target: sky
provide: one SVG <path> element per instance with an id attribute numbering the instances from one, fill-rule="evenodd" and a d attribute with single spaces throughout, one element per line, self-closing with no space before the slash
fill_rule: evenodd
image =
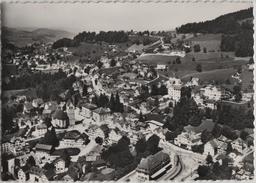
<path id="1" fill-rule="evenodd" d="M 224 14 L 248 8 L 253 6 L 252 3 L 83 3 L 65 4 L 61 3 L 57 4 L 37 3 L 27 3 L 25 4 L 4 4 L 3 9 L 3 25 L 10 27 L 43 28 L 60 29 L 75 33 L 83 31 L 93 31 L 124 30 L 131 30 L 139 31 L 148 30 L 152 31 L 167 30 L 174 30 L 176 27 L 186 23 L 210 20 Z"/>

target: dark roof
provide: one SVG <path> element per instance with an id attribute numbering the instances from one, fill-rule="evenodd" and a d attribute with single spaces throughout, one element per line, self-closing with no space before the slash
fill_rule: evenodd
<path id="1" fill-rule="evenodd" d="M 109 108 L 105 108 L 101 107 L 96 109 L 92 112 L 94 112 L 100 114 L 105 114 L 110 113 L 110 109 Z"/>
<path id="2" fill-rule="evenodd" d="M 45 170 L 41 168 L 36 166 L 32 166 L 29 170 L 29 173 L 34 174 L 39 176 L 43 176 L 45 172 Z"/>
<path id="3" fill-rule="evenodd" d="M 101 166 L 106 165 L 106 164 L 105 160 L 101 159 L 97 160 L 93 162 L 92 161 L 92 165 L 98 167 L 96 166 Z"/>
<path id="4" fill-rule="evenodd" d="M 80 105 L 80 106 L 88 109 L 93 110 L 97 108 L 98 107 L 94 104 L 88 103 L 83 103 L 81 104 Z"/>
<path id="5" fill-rule="evenodd" d="M 53 114 L 53 116 L 52 114 L 53 119 L 66 120 L 68 119 L 68 117 L 67 113 L 60 109 L 57 109 Z"/>
<path id="6" fill-rule="evenodd" d="M 149 121 L 153 120 L 161 123 L 164 123 L 165 116 L 164 115 L 156 114 L 151 114 L 153 113 L 146 115 L 146 120 Z"/>
<path id="7" fill-rule="evenodd" d="M 188 131 L 192 131 L 196 133 L 199 133 L 205 130 L 209 131 L 210 132 L 212 131 L 215 125 L 215 124 L 212 119 L 206 119 L 205 121 L 204 119 L 200 125 L 196 127 L 189 125 L 184 127 L 185 130 Z"/>
<path id="8" fill-rule="evenodd" d="M 77 130 L 74 130 L 66 132 L 65 137 L 64 135 L 63 139 L 76 139 L 82 134 Z"/>
<path id="9" fill-rule="evenodd" d="M 153 155 L 148 156 L 147 158 L 143 158 L 140 162 L 140 163 L 137 168 L 138 169 L 142 169 L 149 174 L 155 173 L 155 168 L 157 167 L 164 162 L 165 163 L 171 160 L 170 159 L 170 158 L 168 154 L 164 153 L 161 151 Z"/>
<path id="10" fill-rule="evenodd" d="M 53 149 L 53 146 L 52 145 L 42 144 L 38 143 L 38 145 L 37 143 L 35 147 L 37 151 L 39 150 L 49 152 Z"/>

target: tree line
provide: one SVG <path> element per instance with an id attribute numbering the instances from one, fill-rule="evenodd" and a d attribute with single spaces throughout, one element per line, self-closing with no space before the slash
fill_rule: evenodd
<path id="1" fill-rule="evenodd" d="M 213 20 L 203 22 L 195 23 L 189 23 L 176 28 L 177 33 L 216 33 L 233 34 L 238 32 L 241 27 L 241 25 L 237 22 L 248 18 L 253 18 L 253 8 L 248 8 L 250 9 L 241 10 L 236 12 L 223 15 Z"/>
<path id="2" fill-rule="evenodd" d="M 127 33 L 123 31 L 109 31 L 107 32 L 103 31 L 98 32 L 100 33 L 93 32 L 89 32 L 85 31 L 76 35 L 73 39 L 63 38 L 53 43 L 52 48 L 56 49 L 62 47 L 74 47 L 78 46 L 81 42 L 93 42 L 91 43 L 98 42 L 106 42 L 111 44 L 116 43 L 122 43 L 127 42 L 129 38 Z"/>

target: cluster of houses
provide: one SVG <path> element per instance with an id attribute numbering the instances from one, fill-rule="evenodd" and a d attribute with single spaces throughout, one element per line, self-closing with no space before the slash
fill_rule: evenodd
<path id="1" fill-rule="evenodd" d="M 114 170 L 109 168 L 104 160 L 100 156 L 103 148 L 115 143 L 124 136 L 129 136 L 131 144 L 130 152 L 134 152 L 134 147 L 138 140 L 143 137 L 147 138 L 156 133 L 163 142 L 167 143 L 165 134 L 168 130 L 163 128 L 166 118 L 172 116 L 172 112 L 163 112 L 167 108 L 172 108 L 180 100 L 182 87 L 187 86 L 192 87 L 192 96 L 199 107 L 215 109 L 218 101 L 222 100 L 226 93 L 222 88 L 212 85 L 201 86 L 197 77 L 185 82 L 175 76 L 155 83 L 157 89 L 166 88 L 166 93 L 162 95 L 151 95 L 153 90 L 152 82 L 158 79 L 158 73 L 148 65 L 133 61 L 128 64 L 124 62 L 126 56 L 115 59 L 115 67 L 111 66 L 111 59 L 103 57 L 99 60 L 104 66 L 100 69 L 94 64 L 86 64 L 85 66 L 71 65 L 63 63 L 49 64 L 51 56 L 55 56 L 61 59 L 70 53 L 64 49 L 62 54 L 56 52 L 49 54 L 37 54 L 32 57 L 28 55 L 22 56 L 28 60 L 28 65 L 35 61 L 35 70 L 57 70 L 61 68 L 67 73 L 67 77 L 74 76 L 78 80 L 71 85 L 75 94 L 70 97 L 68 90 L 59 95 L 66 102 L 44 101 L 40 98 L 28 99 L 23 95 L 16 98 L 17 102 L 23 104 L 22 114 L 14 119 L 20 130 L 24 130 L 22 137 L 15 136 L 2 142 L 2 153 L 10 156 L 7 160 L 7 170 L 16 180 L 27 181 L 44 182 L 50 180 L 91 180 L 91 173 L 86 171 L 88 163 L 103 174 L 113 174 Z M 211 132 L 215 124 L 212 120 L 206 119 L 198 127 L 186 126 L 181 134 L 174 139 L 173 143 L 181 148 L 192 151 L 194 146 L 203 146 L 203 155 L 210 155 L 218 162 L 223 155 L 234 156 L 234 153 L 226 154 L 229 143 L 234 151 L 242 156 L 250 152 L 251 148 L 246 141 L 239 138 L 232 140 L 222 136 L 203 143 L 201 139 L 203 131 Z M 155 154 L 142 159 L 136 169 L 137 178 L 142 181 L 155 179 L 161 174 L 160 170 L 166 170 L 172 166 L 169 155 L 161 151 Z M 96 96 L 103 95 L 109 99 L 114 94 L 118 94 L 119 102 L 123 105 L 125 113 L 111 111 L 108 105 L 100 106 L 93 102 Z M 34 144 L 34 140 L 43 139 L 49 132 L 55 130 L 58 135 L 59 144 L 55 146 L 41 142 Z M 252 95 L 244 93 L 242 100 L 251 101 Z M 20 62 L 19 53 L 12 63 L 16 64 Z M 75 105 L 76 95 L 80 95 L 79 100 Z M 182 56 L 183 52 L 172 53 L 172 54 Z M 147 93 L 146 99 L 141 99 L 144 93 Z M 43 45 L 44 50 L 48 49 L 47 45 Z M 71 159 L 67 158 L 67 154 L 71 154 Z M 113 50 L 117 48 L 114 46 L 109 47 Z M 75 152 L 67 153 L 70 149 Z M 100 138 L 102 143 L 96 141 Z M 253 138 L 250 134 L 248 138 Z M 84 156 L 85 160 L 81 160 Z"/>

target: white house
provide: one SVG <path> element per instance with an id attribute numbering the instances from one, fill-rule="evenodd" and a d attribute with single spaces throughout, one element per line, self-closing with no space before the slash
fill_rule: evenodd
<path id="1" fill-rule="evenodd" d="M 56 158 L 58 159 L 54 159 L 56 160 L 53 162 L 55 169 L 56 174 L 64 173 L 64 172 L 68 170 L 65 168 L 66 164 L 64 159 L 60 158 Z"/>
<path id="2" fill-rule="evenodd" d="M 227 146 L 227 141 L 220 140 L 222 139 L 220 138 L 216 139 L 214 139 L 208 142 L 204 145 L 204 153 L 202 154 L 208 155 L 208 154 L 212 156 L 213 157 L 217 155 L 224 154 L 226 154 Z"/>
<path id="3" fill-rule="evenodd" d="M 156 69 L 159 70 L 165 70 L 166 69 L 166 65 L 162 64 L 157 64 L 157 65 Z"/>
<path id="4" fill-rule="evenodd" d="M 242 153 L 245 148 L 247 147 L 246 142 L 245 142 L 240 138 L 238 138 L 233 141 L 231 143 L 232 148 L 236 150 L 241 153 Z"/>
<path id="5" fill-rule="evenodd" d="M 32 136 L 38 137 L 43 136 L 44 136 L 44 135 L 47 131 L 47 125 L 44 123 L 40 123 L 42 124 L 37 124 L 39 125 L 35 126 L 35 131 L 32 132 Z"/>
<path id="6" fill-rule="evenodd" d="M 208 99 L 218 101 L 221 99 L 222 93 L 220 89 L 215 86 L 211 85 L 209 85 L 205 87 L 200 89 L 201 92 L 203 96 L 207 98 Z"/>
<path id="7" fill-rule="evenodd" d="M 180 79 L 171 77 L 167 82 L 168 95 L 174 100 L 177 101 L 181 100 L 180 99 L 181 93 L 182 83 Z"/>
<path id="8" fill-rule="evenodd" d="M 93 116 L 92 116 L 95 122 L 97 123 L 106 122 L 106 120 L 108 120 L 111 115 L 110 113 L 110 109 L 109 108 L 105 108 L 101 107 L 100 108 L 93 110 Z"/>
<path id="9" fill-rule="evenodd" d="M 87 118 L 91 118 L 93 113 L 91 112 L 96 109 L 97 109 L 97 106 L 93 104 L 89 103 L 84 103 L 86 104 L 82 104 L 82 108 L 80 114 L 81 115 Z"/>
<path id="10" fill-rule="evenodd" d="M 201 133 L 197 133 L 197 134 L 191 131 L 191 132 L 187 133 L 189 132 L 183 132 L 177 136 L 174 140 L 175 145 L 185 148 L 189 150 L 192 150 L 192 146 L 196 145 L 200 145 L 202 144 L 201 139 Z"/>

